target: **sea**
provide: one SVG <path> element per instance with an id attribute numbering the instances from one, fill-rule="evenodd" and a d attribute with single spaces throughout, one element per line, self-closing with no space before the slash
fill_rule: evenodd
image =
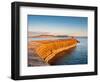
<path id="1" fill-rule="evenodd" d="M 63 54 L 64 55 L 59 58 L 57 58 L 55 62 L 54 61 L 52 65 L 71 65 L 84 64 L 88 64 L 88 38 L 86 37 L 76 37 L 77 40 L 81 42 L 77 44 L 77 46 L 68 52 L 63 53 Z M 62 39 L 66 39 L 66 37 L 55 37 L 53 38 L 32 38 L 30 39 L 34 41 L 41 40 L 53 40 Z"/>

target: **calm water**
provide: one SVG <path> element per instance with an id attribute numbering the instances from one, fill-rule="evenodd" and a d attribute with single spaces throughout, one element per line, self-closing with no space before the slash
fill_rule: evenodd
<path id="1" fill-rule="evenodd" d="M 88 50 L 87 44 L 88 46 L 87 42 L 87 38 L 76 38 L 81 42 L 77 44 L 77 47 L 76 47 L 72 50 L 70 52 L 64 53 L 64 56 L 59 58 L 60 59 L 56 60 L 57 61 L 53 64 L 56 65 L 68 65 L 81 64 L 87 64 L 88 62 L 88 54 L 87 50 L 88 52 L 87 48 Z"/>
<path id="2" fill-rule="evenodd" d="M 81 42 L 76 45 L 78 46 L 72 49 L 72 50 L 68 52 L 64 52 L 63 55 L 64 56 L 60 56 L 62 57 L 56 59 L 56 61 L 52 64 L 55 65 L 69 65 L 82 64 L 87 64 L 88 62 L 88 54 L 87 50 L 88 52 L 87 48 L 88 50 L 87 38 L 85 37 L 79 37 L 76 39 L 80 41 Z M 58 38 L 32 38 L 30 39 L 34 41 L 35 40 L 48 40 L 61 39 L 66 39 L 66 37 L 58 37 L 60 38 L 56 37 Z"/>

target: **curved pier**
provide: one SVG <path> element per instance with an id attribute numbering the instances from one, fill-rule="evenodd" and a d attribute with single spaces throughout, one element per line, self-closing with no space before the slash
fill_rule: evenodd
<path id="1" fill-rule="evenodd" d="M 35 49 L 38 56 L 44 61 L 49 64 L 50 64 L 50 62 L 53 58 L 57 56 L 59 52 L 61 52 L 65 50 L 68 50 L 76 46 L 79 41 L 75 39 L 71 38 L 73 39 L 58 40 L 51 40 L 37 41 L 38 45 L 39 43 L 38 47 L 35 48 L 37 49 Z"/>

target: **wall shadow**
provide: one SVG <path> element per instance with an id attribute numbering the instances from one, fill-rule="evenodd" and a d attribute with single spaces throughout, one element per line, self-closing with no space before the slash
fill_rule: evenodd
<path id="1" fill-rule="evenodd" d="M 70 49 L 66 50 L 65 50 L 56 54 L 48 63 L 51 65 L 55 65 L 55 62 L 66 55 L 66 56 L 70 56 L 72 52 L 73 54 L 74 50 L 75 52 L 76 46 Z"/>

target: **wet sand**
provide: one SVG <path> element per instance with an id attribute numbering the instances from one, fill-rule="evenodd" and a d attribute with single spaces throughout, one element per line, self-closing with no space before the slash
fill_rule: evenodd
<path id="1" fill-rule="evenodd" d="M 28 66 L 47 66 L 50 65 L 46 63 L 35 53 L 34 52 L 36 51 L 32 50 L 29 50 L 28 53 Z"/>
<path id="2" fill-rule="evenodd" d="M 30 43 L 29 41 L 28 48 L 28 66 L 48 66 L 50 64 L 48 64 L 41 59 L 37 54 L 36 52 L 36 48 L 40 46 L 41 43 L 37 41 L 31 41 Z"/>

